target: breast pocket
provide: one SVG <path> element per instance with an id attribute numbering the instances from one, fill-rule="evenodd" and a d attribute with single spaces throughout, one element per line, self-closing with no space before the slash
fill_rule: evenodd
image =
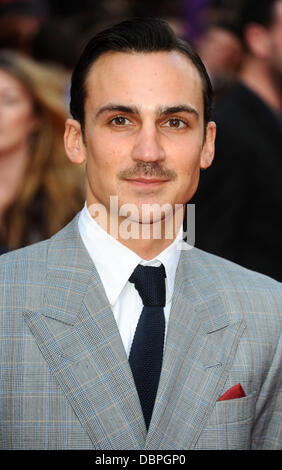
<path id="1" fill-rule="evenodd" d="M 255 391 L 245 397 L 241 398 L 223 401 L 217 401 L 213 410 L 207 422 L 200 435 L 195 448 L 201 449 L 242 450 L 246 450 L 251 448 L 251 433 L 252 425 L 255 414 L 256 398 L 258 392 Z"/>

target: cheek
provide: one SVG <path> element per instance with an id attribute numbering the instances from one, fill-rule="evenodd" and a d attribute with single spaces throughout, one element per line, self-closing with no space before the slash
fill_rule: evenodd
<path id="1" fill-rule="evenodd" d="M 194 148 L 191 144 L 190 148 L 186 146 L 182 148 L 182 152 L 178 154 L 178 158 L 174 160 L 173 166 L 177 173 L 178 177 L 176 183 L 178 188 L 177 190 L 179 197 L 179 202 L 187 202 L 192 196 L 196 190 L 198 184 L 200 172 L 200 164 L 201 146 L 196 146 L 196 150 L 190 151 Z"/>
<path id="2" fill-rule="evenodd" d="M 22 107 L 17 109 L 7 112 L 6 118 L 6 122 L 9 126 L 13 126 L 11 130 L 18 135 L 28 135 L 33 129 L 33 124 L 34 120 L 33 115 L 31 109 L 24 107 Z"/>
<path id="3" fill-rule="evenodd" d="M 175 153 L 172 164 L 180 177 L 188 177 L 193 175 L 194 173 L 200 166 L 201 146 L 194 143 L 188 142 L 179 148 L 177 153 Z"/>
<path id="4" fill-rule="evenodd" d="M 104 143 L 96 141 L 94 146 L 94 140 L 91 145 L 88 145 L 87 158 L 87 169 L 88 179 L 94 193 L 106 194 L 109 192 L 116 192 L 112 190 L 115 186 L 116 174 L 118 173 L 119 167 L 116 162 L 117 158 L 117 150 L 114 148 L 106 141 Z"/>
<path id="5" fill-rule="evenodd" d="M 122 142 L 116 142 L 111 138 L 105 137 L 101 134 L 97 136 L 93 135 L 88 145 L 88 155 L 87 159 L 89 164 L 94 168 L 100 171 L 103 171 L 103 178 L 108 177 L 117 173 L 121 168 L 126 160 L 127 150 L 126 152 L 125 146 L 120 143 Z"/>

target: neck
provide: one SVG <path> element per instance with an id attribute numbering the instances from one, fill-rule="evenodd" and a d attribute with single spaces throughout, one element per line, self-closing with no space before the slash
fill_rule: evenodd
<path id="1" fill-rule="evenodd" d="M 239 75 L 240 80 L 247 86 L 256 93 L 272 108 L 277 110 L 281 110 L 281 93 L 272 73 L 268 66 L 264 62 L 252 57 L 248 57 L 248 59 L 244 63 L 240 72 Z"/>
<path id="2" fill-rule="evenodd" d="M 176 237 L 180 227 L 176 228 L 172 221 L 161 221 L 161 223 L 143 224 L 136 224 L 135 230 L 131 232 L 138 235 L 136 238 L 131 238 L 127 239 L 122 236 L 122 234 L 117 237 L 118 241 L 137 254 L 143 259 L 147 260 L 151 260 L 173 243 Z"/>
<path id="3" fill-rule="evenodd" d="M 96 217 L 91 213 L 91 209 L 88 205 L 88 209 L 91 215 L 95 220 L 106 232 L 143 259 L 147 260 L 151 260 L 173 243 L 183 223 L 184 213 L 184 206 L 179 208 L 175 213 L 171 214 L 165 218 L 153 223 L 140 223 L 114 214 L 110 214 L 106 217 Z"/>
<path id="4" fill-rule="evenodd" d="M 12 152 L 7 152 L 4 154 L 0 154 L 0 218 L 2 218 L 4 213 L 6 209 L 9 205 L 14 199 L 16 195 L 19 185 L 22 180 L 26 167 L 28 156 L 28 148 L 22 148 Z"/>

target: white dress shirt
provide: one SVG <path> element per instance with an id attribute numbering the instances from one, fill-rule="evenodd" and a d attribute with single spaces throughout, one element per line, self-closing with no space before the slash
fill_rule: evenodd
<path id="1" fill-rule="evenodd" d="M 123 343 L 123 344 L 128 357 L 135 331 L 143 306 L 142 300 L 134 285 L 128 280 L 134 270 L 138 264 L 153 266 L 159 266 L 161 262 L 164 265 L 166 273 L 166 304 L 164 308 L 164 312 L 166 323 L 166 331 L 170 312 L 172 295 L 173 295 L 175 275 L 179 259 L 180 253 L 179 245 L 182 241 L 183 231 L 182 226 L 174 241 L 163 251 L 153 259 L 149 261 L 143 259 L 135 253 L 106 232 L 91 216 L 86 204 L 80 214 L 78 222 L 78 228 L 84 244 L 96 268 L 99 275 L 113 312 Z"/>

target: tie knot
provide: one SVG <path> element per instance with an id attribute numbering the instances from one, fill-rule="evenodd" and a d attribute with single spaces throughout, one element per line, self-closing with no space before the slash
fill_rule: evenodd
<path id="1" fill-rule="evenodd" d="M 134 284 L 143 302 L 143 306 L 165 306 L 166 297 L 165 288 L 165 279 L 166 275 L 164 266 L 162 264 L 158 267 L 138 265 L 133 272 L 129 279 L 130 282 Z"/>

